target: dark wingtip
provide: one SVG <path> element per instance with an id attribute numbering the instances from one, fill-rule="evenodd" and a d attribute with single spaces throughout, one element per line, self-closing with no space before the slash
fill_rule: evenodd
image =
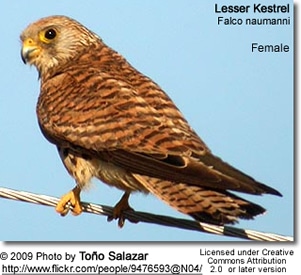
<path id="1" fill-rule="evenodd" d="M 274 193 L 271 193 L 278 196 L 280 197 L 283 197 L 283 195 L 278 191 L 274 189 Z"/>
<path id="2" fill-rule="evenodd" d="M 275 195 L 281 197 L 283 197 L 283 195 L 277 190 L 271 187 L 261 184 L 262 185 L 265 187 L 264 190 L 265 192 L 263 193 Z"/>
<path id="3" fill-rule="evenodd" d="M 254 183 L 253 185 L 255 193 L 252 193 L 257 195 L 268 194 L 275 195 L 281 197 L 283 196 L 279 191 L 261 182 L 255 181 L 253 178 Z"/>

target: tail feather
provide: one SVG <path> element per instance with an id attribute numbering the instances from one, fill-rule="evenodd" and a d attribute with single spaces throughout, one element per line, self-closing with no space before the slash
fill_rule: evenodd
<path id="1" fill-rule="evenodd" d="M 263 207 L 243 199 L 227 191 L 215 190 L 209 190 L 198 186 L 188 185 L 184 183 L 176 183 L 155 178 L 144 176 L 137 174 L 132 174 L 145 188 L 169 205 L 179 211 L 192 217 L 198 221 L 203 222 L 220 225 L 227 224 L 233 224 L 237 222 L 239 218 L 244 219 L 253 219 L 254 216 L 264 213 L 266 211 Z"/>

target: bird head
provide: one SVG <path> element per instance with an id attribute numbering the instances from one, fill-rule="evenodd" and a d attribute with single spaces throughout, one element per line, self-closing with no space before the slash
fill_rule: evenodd
<path id="1" fill-rule="evenodd" d="M 89 50 L 89 46 L 92 44 L 99 43 L 100 38 L 95 34 L 76 21 L 66 16 L 49 16 L 41 19 L 29 25 L 22 33 L 20 37 L 22 45 L 21 54 L 22 59 L 25 64 L 27 63 L 36 67 L 40 74 L 42 74 L 51 68 L 64 65 L 67 62 L 76 58 L 78 54 Z"/>

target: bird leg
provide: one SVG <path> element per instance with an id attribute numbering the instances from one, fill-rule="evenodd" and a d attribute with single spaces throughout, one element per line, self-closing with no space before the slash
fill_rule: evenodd
<path id="1" fill-rule="evenodd" d="M 62 215 L 60 216 L 64 216 L 67 215 L 70 209 L 70 206 L 72 206 L 72 208 L 71 210 L 73 215 L 78 215 L 82 213 L 82 209 L 81 205 L 80 196 L 81 189 L 77 186 L 76 187 L 71 190 L 71 191 L 64 195 L 62 197 L 58 203 L 56 207 L 56 211 Z"/>
<path id="2" fill-rule="evenodd" d="M 114 219 L 118 219 L 118 225 L 121 229 L 124 226 L 125 220 L 126 219 L 123 214 L 124 211 L 134 211 L 134 209 L 130 207 L 128 200 L 130 195 L 130 192 L 125 192 L 121 199 L 120 200 L 114 207 L 112 216 L 108 216 L 108 221 L 112 221 Z M 129 221 L 136 223 L 137 223 L 137 221 L 131 220 Z"/>

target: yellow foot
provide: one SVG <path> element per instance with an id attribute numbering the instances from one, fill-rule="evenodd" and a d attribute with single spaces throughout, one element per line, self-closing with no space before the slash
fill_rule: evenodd
<path id="1" fill-rule="evenodd" d="M 82 209 L 80 199 L 80 193 L 81 191 L 79 187 L 76 187 L 62 197 L 58 203 L 56 207 L 56 211 L 62 215 L 60 216 L 64 216 L 68 214 L 69 210 L 71 210 L 73 215 L 78 215 L 82 213 Z M 72 208 L 69 207 L 72 206 Z"/>
<path id="2" fill-rule="evenodd" d="M 112 221 L 114 219 L 118 219 L 118 225 L 121 229 L 123 227 L 125 222 L 125 218 L 123 214 L 124 211 L 134 211 L 134 209 L 130 207 L 128 201 L 130 194 L 130 193 L 125 192 L 121 199 L 120 200 L 115 206 L 113 210 L 113 214 L 112 216 L 108 216 L 108 221 Z M 134 223 L 136 223 L 138 222 L 131 219 L 130 221 Z"/>

